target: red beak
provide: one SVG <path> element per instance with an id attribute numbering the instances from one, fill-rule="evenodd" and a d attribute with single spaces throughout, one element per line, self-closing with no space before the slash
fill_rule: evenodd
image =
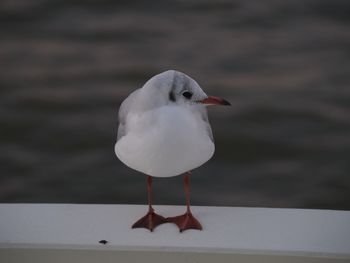
<path id="1" fill-rule="evenodd" d="M 212 96 L 207 96 L 209 97 L 205 99 L 200 101 L 199 102 L 203 104 L 210 105 L 220 105 L 231 106 L 230 102 L 228 102 L 228 101 L 221 98 Z"/>

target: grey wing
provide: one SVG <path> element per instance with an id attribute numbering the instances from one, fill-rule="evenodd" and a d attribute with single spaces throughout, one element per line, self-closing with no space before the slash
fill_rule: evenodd
<path id="1" fill-rule="evenodd" d="M 202 107 L 200 111 L 202 120 L 204 121 L 206 125 L 206 129 L 209 137 L 210 137 L 213 142 L 214 142 L 214 140 L 211 127 L 209 121 L 207 111 L 208 110 L 204 107 Z"/>
<path id="2" fill-rule="evenodd" d="M 126 124 L 127 116 L 133 106 L 136 96 L 139 90 L 139 89 L 131 93 L 122 103 L 119 109 L 118 118 L 119 124 L 117 137 L 117 141 L 124 136 L 125 136 L 126 132 Z"/>
<path id="3" fill-rule="evenodd" d="M 117 136 L 117 141 L 119 141 L 119 139 L 123 137 L 126 133 L 125 126 L 125 122 L 123 122 L 119 121 L 119 124 Z"/>

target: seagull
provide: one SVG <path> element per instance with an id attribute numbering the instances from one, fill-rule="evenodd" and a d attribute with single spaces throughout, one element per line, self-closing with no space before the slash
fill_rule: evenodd
<path id="1" fill-rule="evenodd" d="M 146 228 L 152 232 L 154 228 L 161 224 L 170 222 L 176 224 L 181 232 L 190 229 L 202 230 L 202 226 L 192 213 L 190 207 L 190 179 L 191 171 L 205 163 L 214 155 L 215 147 L 211 127 L 209 123 L 206 106 L 211 105 L 231 105 L 228 101 L 218 97 L 208 96 L 194 79 L 181 72 L 173 70 L 168 70 L 153 77 L 146 82 L 143 87 L 132 92 L 122 103 L 119 110 L 119 124 L 115 152 L 118 158 L 128 167 L 147 175 L 148 211 L 146 215 L 133 224 L 131 228 Z M 169 177 L 176 176 L 184 174 L 184 185 L 186 200 L 186 211 L 183 215 L 166 218 L 156 213 L 152 206 L 152 177 Z"/>

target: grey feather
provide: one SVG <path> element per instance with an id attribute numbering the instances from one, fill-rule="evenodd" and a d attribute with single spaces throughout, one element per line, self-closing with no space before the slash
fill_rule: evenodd
<path id="1" fill-rule="evenodd" d="M 119 109 L 118 118 L 119 124 L 117 137 L 117 141 L 121 138 L 126 134 L 126 119 L 128 114 L 133 107 L 133 105 L 136 99 L 138 92 L 139 94 L 140 89 L 138 89 L 133 92 L 124 100 Z"/>

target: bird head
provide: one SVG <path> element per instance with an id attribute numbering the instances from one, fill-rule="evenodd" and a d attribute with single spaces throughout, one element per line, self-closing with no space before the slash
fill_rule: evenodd
<path id="1" fill-rule="evenodd" d="M 152 91 L 147 94 L 152 94 L 153 97 L 158 97 L 159 101 L 163 101 L 165 105 L 166 104 L 194 105 L 201 105 L 205 106 L 214 105 L 231 105 L 229 102 L 221 98 L 213 96 L 208 96 L 202 89 L 196 81 L 187 75 L 181 72 L 173 70 L 168 70 L 153 77 L 145 84 L 144 88 L 149 90 L 152 89 Z"/>

